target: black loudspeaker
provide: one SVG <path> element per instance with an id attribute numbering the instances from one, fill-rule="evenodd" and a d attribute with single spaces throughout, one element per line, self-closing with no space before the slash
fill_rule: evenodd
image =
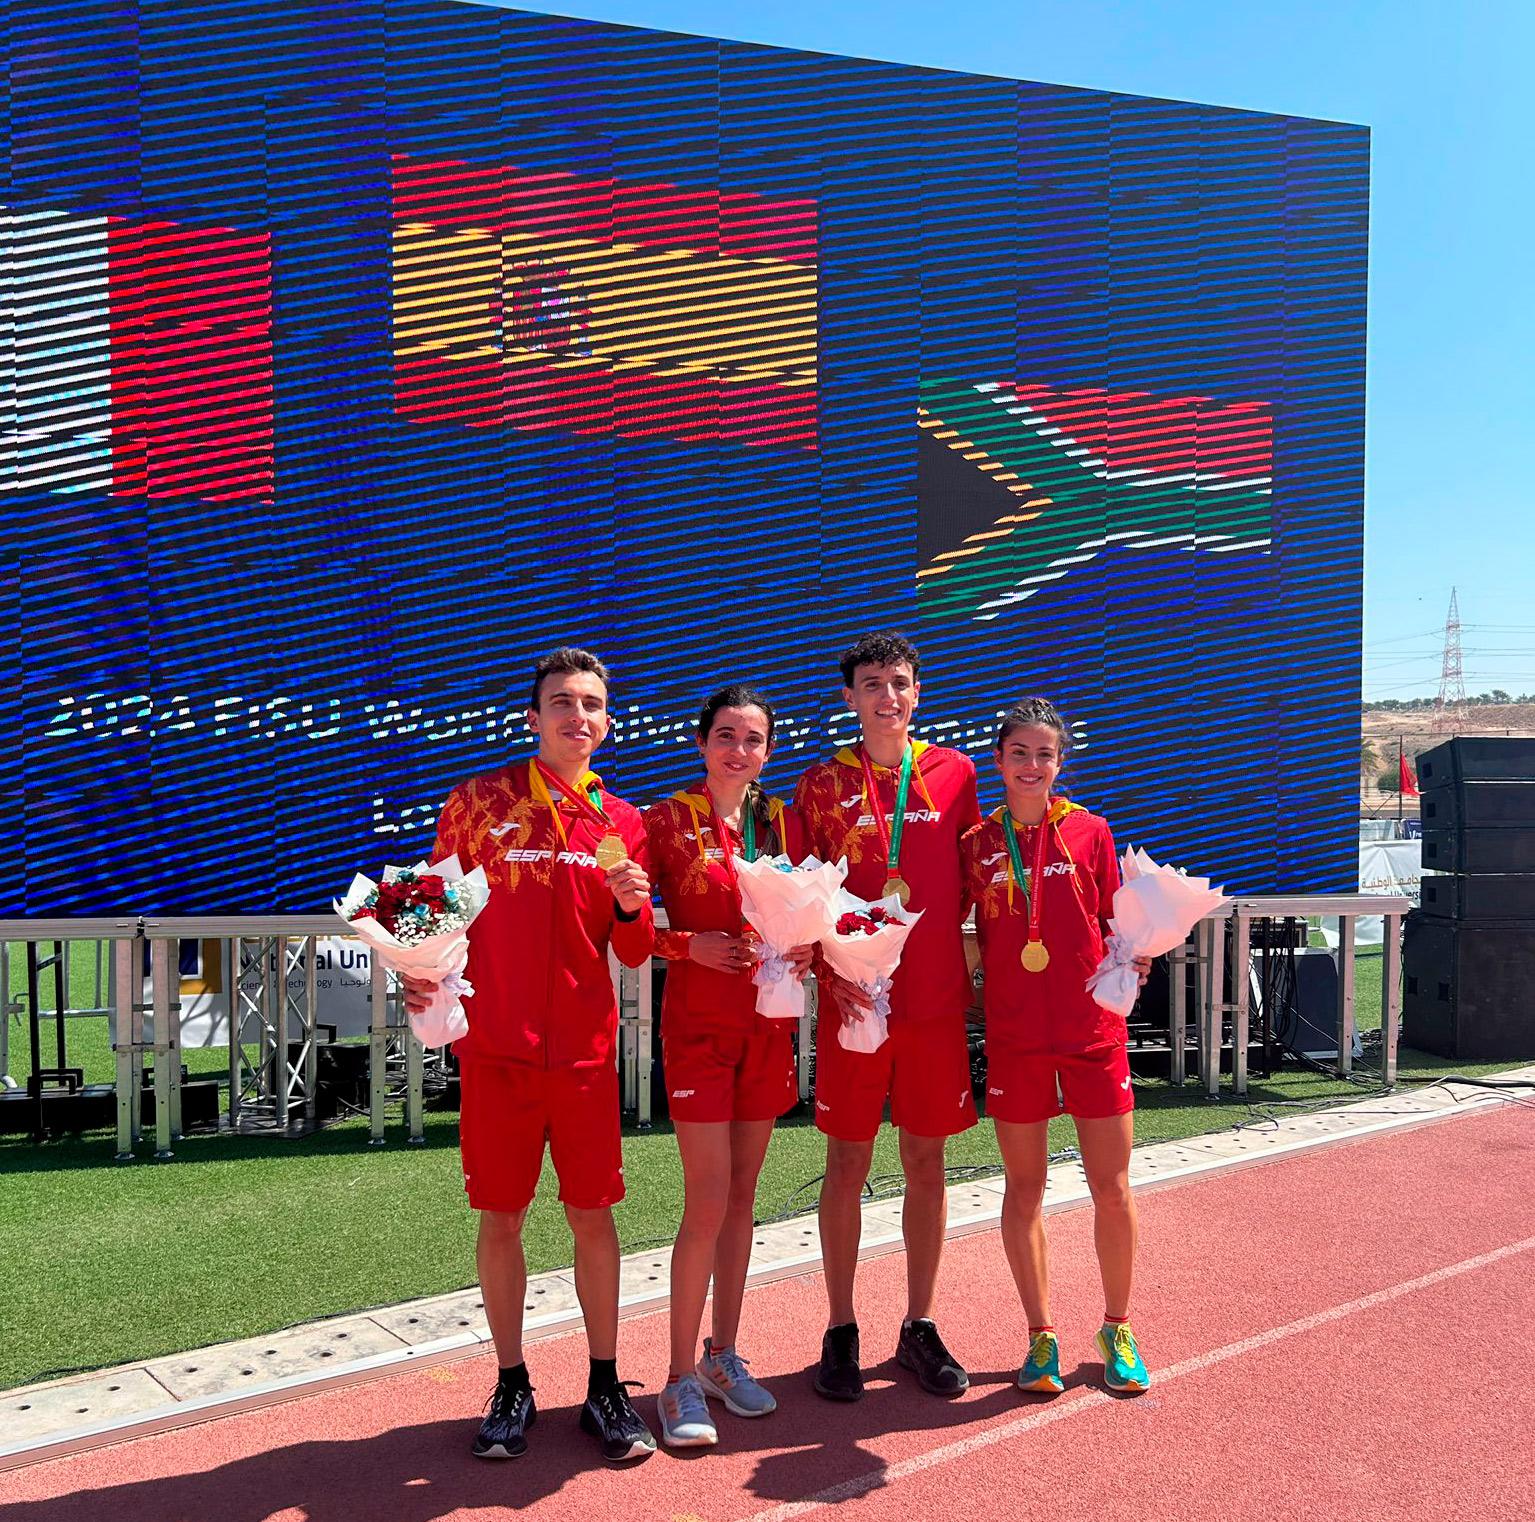
<path id="1" fill-rule="evenodd" d="M 1420 795 L 1420 816 L 1425 829 L 1435 825 L 1456 828 L 1535 827 L 1535 781 L 1472 781 L 1426 791 Z"/>
<path id="2" fill-rule="evenodd" d="M 1425 870 L 1452 873 L 1535 873 L 1535 824 L 1525 827 L 1456 828 L 1444 825 L 1429 825 L 1426 821 L 1423 830 L 1422 865 Z"/>
<path id="3" fill-rule="evenodd" d="M 1410 1046 L 1455 1059 L 1469 1058 L 1493 1060 L 1535 1058 L 1535 922 L 1500 925 L 1453 923 L 1414 913 L 1407 917 L 1403 949 L 1404 982 L 1402 1040 Z"/>
<path id="4" fill-rule="evenodd" d="M 1459 919 L 1483 922 L 1535 921 L 1535 874 L 1469 875 L 1428 873 L 1421 879 L 1421 907 L 1424 915 L 1438 919 Z"/>
<path id="5" fill-rule="evenodd" d="M 1535 738 L 1487 737 L 1455 737 L 1416 757 L 1416 766 L 1419 788 L 1424 791 L 1472 781 L 1535 781 Z"/>
<path id="6" fill-rule="evenodd" d="M 1294 1026 L 1286 1043 L 1290 1048 L 1316 1059 L 1336 1060 L 1338 1056 L 1337 1017 L 1339 982 L 1337 967 L 1331 951 L 1316 949 L 1301 953 L 1295 958 Z M 1360 1055 L 1360 1042 L 1357 1032 L 1354 1039 L 1354 1055 Z"/>

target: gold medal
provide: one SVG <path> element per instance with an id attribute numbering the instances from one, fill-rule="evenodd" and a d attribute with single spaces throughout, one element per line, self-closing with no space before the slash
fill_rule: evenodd
<path id="1" fill-rule="evenodd" d="M 908 883 L 902 878 L 898 876 L 892 876 L 884 883 L 883 896 L 896 896 L 904 909 L 909 903 L 911 890 Z"/>
<path id="2" fill-rule="evenodd" d="M 1025 970 L 1034 973 L 1042 972 L 1048 965 L 1050 960 L 1049 950 L 1041 941 L 1031 940 L 1024 947 L 1021 954 L 1021 963 Z"/>
<path id="3" fill-rule="evenodd" d="M 630 853 L 622 839 L 617 834 L 608 834 L 598 842 L 594 854 L 597 867 L 606 874 L 629 859 Z"/>

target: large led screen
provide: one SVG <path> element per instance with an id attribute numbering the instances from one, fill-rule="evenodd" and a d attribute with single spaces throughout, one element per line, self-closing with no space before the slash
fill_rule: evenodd
<path id="1" fill-rule="evenodd" d="M 799 768 L 848 736 L 835 659 L 859 631 L 900 628 L 923 649 L 922 733 L 985 757 L 998 710 L 1024 692 L 1051 695 L 1074 723 L 1070 787 L 1130 840 L 1242 891 L 1336 891 L 1353 885 L 1368 135 L 1356 127 L 681 37 L 458 3 L 44 3 L 8 12 L 0 197 L 0 498 L 9 531 L 3 584 L 4 852 L 0 915 L 312 912 L 354 873 L 420 853 L 451 784 L 527 751 L 522 716 L 531 661 L 554 643 L 588 644 L 614 668 L 616 731 L 599 764 L 610 785 L 642 803 L 693 775 L 690 724 L 702 695 L 727 678 L 759 681 L 784 716 L 771 777 L 787 793 Z"/>

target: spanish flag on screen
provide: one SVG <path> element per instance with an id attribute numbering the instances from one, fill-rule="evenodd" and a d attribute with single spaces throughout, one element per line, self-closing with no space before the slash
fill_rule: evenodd
<path id="1" fill-rule="evenodd" d="M 547 430 L 797 449 L 816 447 L 817 235 L 815 202 L 737 192 L 399 156 L 394 163 L 394 330 L 396 407 L 401 416 L 426 424 Z"/>

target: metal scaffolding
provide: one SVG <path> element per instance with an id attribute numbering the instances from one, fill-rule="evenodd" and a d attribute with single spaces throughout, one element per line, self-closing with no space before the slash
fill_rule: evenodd
<path id="1" fill-rule="evenodd" d="M 9 975 L 9 943 L 55 943 L 51 954 L 29 951 L 28 1017 L 35 1066 L 40 1066 L 38 971 L 53 958 L 56 989 L 66 988 L 69 948 L 82 942 L 98 942 L 97 964 L 112 967 L 117 1157 L 130 1160 L 141 1142 L 146 1063 L 152 1064 L 154 1153 L 169 1159 L 182 1135 L 182 1063 L 179 946 L 183 941 L 217 942 L 230 998 L 227 1128 L 240 1134 L 304 1135 L 318 1124 L 319 1033 L 316 980 L 317 940 L 347 934 L 333 915 L 294 916 L 0 921 L 0 974 Z M 1245 1095 L 1252 995 L 1248 976 L 1254 921 L 1337 919 L 1340 925 L 1337 1019 L 1340 1072 L 1351 1070 L 1354 1027 L 1354 919 L 1364 915 L 1385 916 L 1381 1075 L 1388 1087 L 1396 1082 L 1400 1011 L 1400 926 L 1408 901 L 1383 895 L 1236 898 L 1198 925 L 1187 944 L 1171 955 L 1171 1081 L 1183 1082 L 1188 1038 L 1193 1035 L 1201 1087 L 1212 1096 L 1220 1091 L 1222 1049 L 1232 1047 L 1232 1091 Z M 423 1142 L 426 1084 L 444 1082 L 444 1053 L 425 1051 L 410 1029 L 396 978 L 374 957 L 371 966 L 367 1070 L 370 1144 L 384 1145 L 390 1111 L 402 1112 L 407 1141 Z M 617 1059 L 622 1103 L 643 1129 L 651 1124 L 655 1029 L 651 966 L 631 969 L 609 960 L 619 1009 Z M 799 1033 L 799 1094 L 808 1098 L 816 999 L 812 984 Z M 1186 1007 L 1185 968 L 1193 967 L 1193 1011 Z M 38 1083 L 36 1123 L 41 1128 L 45 1096 Z M 1227 977 L 1228 927 L 1233 976 Z M 143 995 L 146 955 L 149 973 L 147 1000 Z"/>

